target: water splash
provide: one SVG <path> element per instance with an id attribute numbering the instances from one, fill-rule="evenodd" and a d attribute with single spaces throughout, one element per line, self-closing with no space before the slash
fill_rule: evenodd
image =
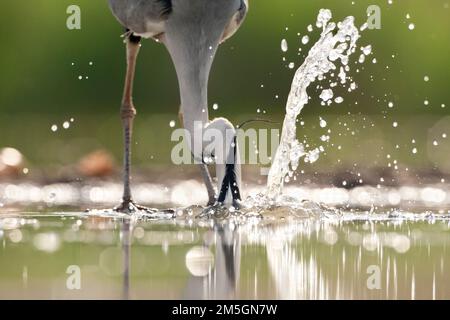
<path id="1" fill-rule="evenodd" d="M 317 149 L 314 149 L 311 154 L 305 150 L 304 146 L 296 138 L 296 120 L 302 109 L 308 102 L 309 98 L 307 90 L 311 83 L 317 80 L 322 80 L 326 74 L 333 70 L 338 70 L 338 65 L 343 65 L 340 69 L 341 78 L 346 78 L 346 74 L 350 69 L 348 64 L 350 55 L 355 52 L 356 47 L 356 43 L 360 36 L 358 29 L 354 26 L 354 17 L 349 16 L 337 24 L 330 21 L 332 17 L 331 11 L 327 9 L 321 9 L 318 16 L 316 26 L 323 29 L 320 38 L 311 49 L 306 59 L 296 72 L 288 99 L 286 108 L 286 112 L 280 144 L 277 151 L 269 173 L 266 194 L 269 198 L 275 198 L 281 194 L 285 178 L 296 170 L 300 158 L 311 159 L 318 159 Z"/>

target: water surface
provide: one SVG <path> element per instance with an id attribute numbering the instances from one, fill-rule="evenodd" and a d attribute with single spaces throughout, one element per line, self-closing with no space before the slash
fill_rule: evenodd
<path id="1" fill-rule="evenodd" d="M 335 208 L 308 201 L 298 202 L 295 207 L 289 204 L 260 206 L 254 204 L 240 212 L 223 212 L 220 218 L 208 217 L 201 206 L 175 207 L 176 218 L 168 219 L 140 216 L 130 217 L 106 211 L 80 212 L 63 212 L 56 206 L 38 209 L 30 205 L 29 212 L 3 210 L 0 216 L 0 298 L 74 299 L 78 298 L 139 299 L 372 299 L 450 299 L 448 268 L 450 257 L 447 251 L 450 244 L 450 215 L 435 208 L 420 210 Z M 80 289 L 70 289 L 73 274 L 74 266 L 80 270 Z"/>

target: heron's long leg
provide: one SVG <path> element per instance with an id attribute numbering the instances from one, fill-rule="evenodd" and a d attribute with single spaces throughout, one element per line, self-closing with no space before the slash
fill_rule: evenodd
<path id="1" fill-rule="evenodd" d="M 214 188 L 212 179 L 207 166 L 206 164 L 200 164 L 200 171 L 206 187 L 208 195 L 208 201 L 207 205 L 209 206 L 214 205 L 216 201 L 215 194 L 215 190 Z"/>
<path id="2" fill-rule="evenodd" d="M 133 104 L 132 96 L 133 86 L 137 56 L 140 48 L 140 37 L 129 35 L 126 40 L 127 56 L 127 68 L 122 103 L 120 112 L 123 125 L 124 135 L 124 170 L 123 175 L 124 185 L 123 202 L 121 207 L 126 212 L 132 202 L 132 198 L 130 184 L 131 145 L 133 122 L 136 114 L 136 110 Z"/>

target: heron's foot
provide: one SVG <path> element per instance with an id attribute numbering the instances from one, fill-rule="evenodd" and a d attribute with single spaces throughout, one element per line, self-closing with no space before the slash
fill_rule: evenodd
<path id="1" fill-rule="evenodd" d="M 131 214 L 139 212 L 144 213 L 155 213 L 159 211 L 156 209 L 146 207 L 138 205 L 132 201 L 131 200 L 129 201 L 124 201 L 118 206 L 113 209 L 115 211 L 121 213 L 127 214 Z"/>
<path id="2" fill-rule="evenodd" d="M 161 209 L 149 208 L 144 206 L 138 205 L 132 201 L 123 201 L 121 204 L 113 209 L 116 212 L 123 213 L 129 215 L 137 215 L 140 219 L 161 220 L 168 220 L 175 218 L 176 214 L 175 210 L 171 209 Z"/>
<path id="3" fill-rule="evenodd" d="M 203 209 L 202 213 L 200 215 L 201 218 L 224 218 L 228 216 L 229 212 L 227 208 L 222 204 L 218 202 L 214 202 L 213 204 Z"/>
<path id="4" fill-rule="evenodd" d="M 217 200 L 215 197 L 210 197 L 207 204 L 207 207 L 210 207 L 215 205 Z"/>
<path id="5" fill-rule="evenodd" d="M 239 200 L 235 200 L 234 199 L 233 204 L 231 207 L 224 204 L 216 201 L 214 204 L 207 207 L 203 209 L 202 214 L 201 212 L 200 217 L 207 218 L 226 218 L 239 213 L 239 210 L 242 209 L 242 205 Z"/>

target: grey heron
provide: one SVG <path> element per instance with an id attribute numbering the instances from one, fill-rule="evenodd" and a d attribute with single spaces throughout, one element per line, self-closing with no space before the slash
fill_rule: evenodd
<path id="1" fill-rule="evenodd" d="M 232 36 L 242 24 L 248 10 L 248 0 L 109 0 L 110 7 L 114 15 L 126 30 L 127 68 L 121 110 L 121 116 L 124 132 L 124 190 L 122 204 L 115 210 L 128 213 L 147 208 L 136 205 L 132 198 L 130 186 L 130 159 L 133 122 L 136 112 L 132 99 L 133 82 L 141 38 L 152 38 L 165 45 L 173 61 L 178 79 L 181 103 L 180 113 L 184 127 L 190 135 L 189 144 L 192 155 L 199 163 L 201 173 L 207 189 L 210 205 L 216 203 L 237 205 L 240 199 L 240 163 L 238 159 L 235 137 L 222 143 L 223 151 L 219 147 L 207 148 L 202 137 L 202 147 L 196 150 L 194 138 L 199 131 L 214 129 L 226 135 L 225 131 L 235 132 L 233 125 L 225 119 L 221 118 L 210 121 L 208 113 L 207 88 L 210 70 L 218 45 Z M 204 161 L 205 154 L 215 158 L 218 184 L 218 195 L 216 196 L 211 176 Z"/>

